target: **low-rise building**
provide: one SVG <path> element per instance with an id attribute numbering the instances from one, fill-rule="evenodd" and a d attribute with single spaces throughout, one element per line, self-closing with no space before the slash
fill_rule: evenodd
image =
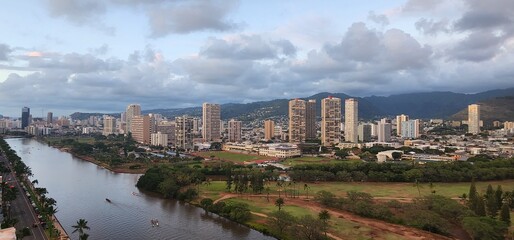
<path id="1" fill-rule="evenodd" d="M 288 158 L 301 156 L 301 151 L 296 144 L 284 143 L 276 143 L 274 144 L 266 144 L 259 147 L 259 155 L 261 155 L 280 158 Z"/>

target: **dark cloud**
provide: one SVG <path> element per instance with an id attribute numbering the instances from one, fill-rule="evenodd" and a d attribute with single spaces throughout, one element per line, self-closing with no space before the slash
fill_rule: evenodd
<path id="1" fill-rule="evenodd" d="M 371 11 L 368 14 L 368 19 L 375 23 L 380 25 L 385 26 L 389 25 L 389 20 L 386 15 L 382 14 L 376 14 L 375 12 Z"/>
<path id="2" fill-rule="evenodd" d="M 155 6 L 150 9 L 148 13 L 149 21 L 153 37 L 161 37 L 173 33 L 183 34 L 198 31 L 212 30 L 213 31 L 226 31 L 236 29 L 238 25 L 226 17 L 230 11 L 236 7 L 237 1 L 231 0 L 227 1 L 217 0 L 208 0 L 206 1 L 194 0 L 192 1 L 177 2 L 166 6 Z"/>
<path id="3" fill-rule="evenodd" d="M 289 56 L 295 56 L 297 52 L 297 47 L 292 44 L 289 40 L 281 39 L 283 40 L 280 40 L 272 42 L 272 44 L 279 48 L 281 53 L 284 55 Z"/>
<path id="4" fill-rule="evenodd" d="M 375 31 L 368 29 L 365 23 L 360 22 L 352 24 L 352 25 L 344 36 L 341 43 L 335 46 L 328 46 L 327 49 L 329 53 L 333 58 L 338 59 L 348 59 L 356 61 L 365 62 L 369 62 L 373 60 L 378 56 L 382 46 L 380 44 L 380 38 L 379 34 Z"/>
<path id="5" fill-rule="evenodd" d="M 105 2 L 101 1 L 93 0 L 46 0 L 51 16 L 64 17 L 72 22 L 79 24 L 83 24 L 91 20 L 96 16 L 104 14 L 106 10 Z"/>
<path id="6" fill-rule="evenodd" d="M 0 61 L 5 61 L 9 59 L 9 54 L 13 51 L 8 45 L 4 44 L 0 44 Z"/>
<path id="7" fill-rule="evenodd" d="M 495 36 L 492 32 L 488 31 L 475 31 L 470 34 L 463 40 L 453 48 L 448 51 L 449 55 L 454 59 L 463 60 L 478 62 L 488 60 L 492 58 L 497 55 L 500 51 L 500 47 L 504 38 Z"/>
<path id="8" fill-rule="evenodd" d="M 436 36 L 439 33 L 448 33 L 450 32 L 449 25 L 449 21 L 445 19 L 446 20 L 437 21 L 430 19 L 423 18 L 419 20 L 415 23 L 415 25 L 416 29 L 422 32 L 423 34 L 428 35 Z"/>

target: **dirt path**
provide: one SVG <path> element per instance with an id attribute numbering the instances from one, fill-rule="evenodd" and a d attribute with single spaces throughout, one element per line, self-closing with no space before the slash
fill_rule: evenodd
<path id="1" fill-rule="evenodd" d="M 421 240 L 444 239 L 454 239 L 435 234 L 425 231 L 405 226 L 394 224 L 379 220 L 366 218 L 344 211 L 333 209 L 327 209 L 321 206 L 317 202 L 312 202 L 306 199 L 292 198 L 285 198 L 287 203 L 307 208 L 316 212 L 320 212 L 321 210 L 326 209 L 334 217 L 342 218 L 368 227 L 374 229 L 380 230 L 380 231 L 393 233 L 404 237 L 408 239 Z M 226 199 L 239 197 L 238 194 L 227 193 L 215 201 L 215 203 Z M 243 195 L 247 198 L 266 198 L 266 195 Z M 278 195 L 270 195 L 270 197 L 274 198 L 278 197 Z M 336 239 L 342 239 L 336 236 L 330 236 Z M 254 214 L 261 216 L 266 214 Z"/>

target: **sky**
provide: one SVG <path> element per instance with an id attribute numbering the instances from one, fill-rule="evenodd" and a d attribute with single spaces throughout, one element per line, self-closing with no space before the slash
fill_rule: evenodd
<path id="1" fill-rule="evenodd" d="M 2 1 L 0 9 L 0 114 L 19 117 L 23 106 L 29 106 L 34 117 L 46 116 L 46 112 L 51 111 L 57 116 L 68 115 L 74 112 L 123 112 L 128 104 L 139 103 L 143 109 L 172 108 L 199 106 L 202 102 L 241 103 L 282 98 L 306 97 L 321 92 L 339 92 L 354 96 L 387 95 L 416 92 L 445 91 L 472 93 L 514 86 L 514 0 L 399 0 L 375 1 L 325 0 L 321 1 L 299 0 L 240 0 L 28 0 L 23 1 Z"/>

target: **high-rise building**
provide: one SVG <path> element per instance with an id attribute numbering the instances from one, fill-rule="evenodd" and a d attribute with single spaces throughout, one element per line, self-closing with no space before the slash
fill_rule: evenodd
<path id="1" fill-rule="evenodd" d="M 151 145 L 158 146 L 164 146 L 164 147 L 168 146 L 168 134 L 160 133 L 162 132 L 158 132 L 156 133 L 152 133 L 151 136 Z"/>
<path id="2" fill-rule="evenodd" d="M 358 138 L 360 142 L 367 142 L 371 141 L 371 135 L 372 125 L 370 124 L 360 124 L 358 127 Z"/>
<path id="3" fill-rule="evenodd" d="M 200 118 L 195 117 L 194 119 L 193 117 L 193 131 L 195 134 L 199 134 L 200 130 L 201 123 Z"/>
<path id="4" fill-rule="evenodd" d="M 384 121 L 381 121 L 378 125 L 377 131 L 378 137 L 378 142 L 390 142 L 391 136 L 391 123 L 388 123 Z"/>
<path id="5" fill-rule="evenodd" d="M 53 123 L 53 114 L 52 112 L 48 112 L 47 115 L 47 124 L 50 125 Z"/>
<path id="6" fill-rule="evenodd" d="M 299 99 L 289 100 L 289 141 L 298 143 L 300 142 L 304 142 L 306 137 L 305 133 L 306 129 L 306 105 L 304 100 Z"/>
<path id="7" fill-rule="evenodd" d="M 241 136 L 242 134 L 242 123 L 241 121 L 237 121 L 233 119 L 231 119 L 228 123 L 228 141 L 231 142 L 241 142 L 242 138 Z"/>
<path id="8" fill-rule="evenodd" d="M 316 117 L 316 101 L 315 99 L 311 99 L 305 102 L 306 106 L 306 110 L 305 111 L 306 114 L 305 119 L 306 117 L 305 124 L 306 130 L 305 134 L 306 134 L 305 138 L 308 139 L 315 139 L 317 138 Z"/>
<path id="9" fill-rule="evenodd" d="M 275 129 L 275 125 L 273 120 L 265 120 L 264 123 L 264 138 L 267 140 L 271 140 L 275 135 L 274 133 Z"/>
<path id="10" fill-rule="evenodd" d="M 220 115 L 221 113 L 220 104 L 203 103 L 203 115 L 202 120 L 203 124 L 202 129 L 202 136 L 205 141 L 220 141 L 221 136 L 220 133 L 221 116 Z"/>
<path id="11" fill-rule="evenodd" d="M 476 104 L 472 104 L 468 106 L 468 133 L 476 134 L 480 133 L 480 105 Z"/>
<path id="12" fill-rule="evenodd" d="M 102 134 L 105 136 L 106 136 L 117 133 L 116 122 L 116 118 L 115 118 L 111 116 L 105 116 L 103 119 L 103 130 Z"/>
<path id="13" fill-rule="evenodd" d="M 151 144 L 151 134 L 154 133 L 155 128 L 152 117 L 151 117 L 147 115 L 144 116 L 140 115 L 136 115 L 138 116 L 133 116 L 131 119 L 131 131 L 133 139 L 138 142 L 144 144 Z"/>
<path id="14" fill-rule="evenodd" d="M 24 129 L 30 124 L 29 120 L 30 116 L 30 108 L 26 107 L 23 107 L 22 110 L 22 115 L 21 128 Z"/>
<path id="15" fill-rule="evenodd" d="M 189 150 L 193 149 L 193 118 L 192 118 L 185 115 L 184 116 L 178 117 L 175 118 L 175 144 L 176 148 L 182 149 L 185 150 Z"/>
<path id="16" fill-rule="evenodd" d="M 175 143 L 175 122 L 169 121 L 162 121 L 158 123 L 156 127 L 156 132 L 160 132 L 163 134 L 167 134 L 167 137 L 168 143 Z"/>
<path id="17" fill-rule="evenodd" d="M 142 115 L 141 114 L 141 109 L 140 105 L 136 104 L 130 104 L 132 105 L 128 105 L 125 115 L 126 127 L 126 133 L 127 135 L 130 131 L 131 133 L 132 125 L 132 121 L 133 117 Z"/>
<path id="18" fill-rule="evenodd" d="M 402 114 L 397 116 L 396 117 L 397 132 L 397 136 L 401 136 L 402 132 L 402 122 L 404 122 L 409 120 L 409 116 L 404 114 Z"/>
<path id="19" fill-rule="evenodd" d="M 418 119 L 413 120 L 403 121 L 401 125 L 401 131 L 402 129 L 401 136 L 403 138 L 417 139 L 420 135 L 420 120 Z"/>
<path id="20" fill-rule="evenodd" d="M 358 141 L 358 135 L 357 131 L 358 125 L 358 102 L 356 99 L 350 98 L 345 100 L 345 140 L 346 142 L 350 142 L 357 143 Z"/>
<path id="21" fill-rule="evenodd" d="M 341 132 L 341 98 L 335 98 L 330 96 L 330 97 L 322 99 L 321 104 L 321 141 L 324 146 L 329 146 L 337 144 L 340 142 Z"/>

